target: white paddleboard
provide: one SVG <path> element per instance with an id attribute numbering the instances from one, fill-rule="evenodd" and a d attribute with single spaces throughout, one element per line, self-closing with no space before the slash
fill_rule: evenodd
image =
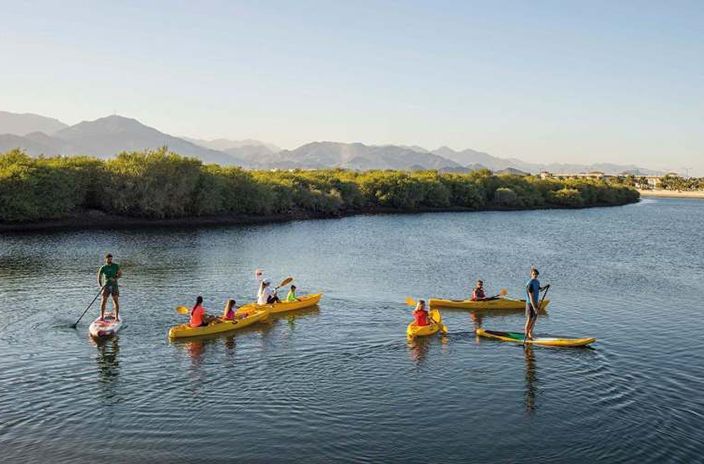
<path id="1" fill-rule="evenodd" d="M 99 317 L 91 323 L 89 327 L 89 332 L 92 337 L 99 338 L 110 337 L 115 335 L 119 331 L 123 324 L 122 319 L 115 319 L 114 315 L 106 315 L 102 322 Z"/>

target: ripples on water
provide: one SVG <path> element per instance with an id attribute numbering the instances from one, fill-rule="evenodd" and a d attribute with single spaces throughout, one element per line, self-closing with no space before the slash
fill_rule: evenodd
<path id="1" fill-rule="evenodd" d="M 363 217 L 260 226 L 205 229 L 71 232 L 0 236 L 0 415 L 0 445 L 5 461 L 88 460 L 193 462 L 214 460 L 347 462 L 434 461 L 562 462 L 566 461 L 649 462 L 700 460 L 704 421 L 704 350 L 701 346 L 702 321 L 699 303 L 704 296 L 704 202 L 657 199 L 626 207 L 569 211 L 459 213 Z M 599 337 L 593 349 L 530 348 L 475 338 L 473 328 L 521 329 L 523 312 L 443 312 L 449 336 L 408 342 L 404 336 L 409 316 L 404 297 L 465 297 L 475 278 L 483 277 L 490 291 L 505 287 L 518 296 L 532 263 L 541 268 L 543 281 L 551 284 L 549 313 L 540 319 L 537 332 Z M 263 267 L 274 280 L 291 273 L 302 292 L 325 291 L 320 308 L 282 317 L 228 336 L 170 344 L 166 338 L 167 328 L 184 320 L 172 309 L 202 293 L 209 309 L 219 312 L 226 297 L 249 300 L 254 294 L 253 269 Z M 95 294 L 94 274 L 108 249 L 123 266 L 122 301 L 126 326 L 117 339 L 97 344 L 87 338 L 87 325 L 97 312 L 95 307 L 76 331 L 68 328 Z"/>

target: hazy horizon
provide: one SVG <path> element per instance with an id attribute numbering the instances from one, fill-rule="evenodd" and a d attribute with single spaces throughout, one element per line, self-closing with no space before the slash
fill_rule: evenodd
<path id="1" fill-rule="evenodd" d="M 503 2 L 490 4 L 455 2 L 427 2 L 330 4 L 323 2 L 207 2 L 174 4 L 167 2 L 109 4 L 95 1 L 88 9 L 78 2 L 39 2 L 26 5 L 3 1 L 5 23 L 0 44 L 6 67 L 0 76 L 1 110 L 50 116 L 71 125 L 115 113 L 129 117 L 173 135 L 205 139 L 256 139 L 290 149 L 314 140 L 464 149 L 469 148 L 505 158 L 515 157 L 538 163 L 582 163 L 609 162 L 704 175 L 704 86 L 704 45 L 698 36 L 704 19 L 704 3 L 681 1 L 666 5 L 596 2 L 581 4 Z"/>

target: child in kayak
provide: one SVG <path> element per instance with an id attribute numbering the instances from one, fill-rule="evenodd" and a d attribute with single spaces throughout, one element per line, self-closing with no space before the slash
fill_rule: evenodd
<path id="1" fill-rule="evenodd" d="M 412 314 L 414 318 L 415 324 L 417 326 L 426 326 L 430 324 L 427 310 L 425 308 L 425 301 L 421 299 L 418 302 L 415 309 Z"/>
<path id="2" fill-rule="evenodd" d="M 292 284 L 288 293 L 285 301 L 287 302 L 291 302 L 298 301 L 296 293 L 296 286 Z"/>
<path id="3" fill-rule="evenodd" d="M 191 308 L 189 325 L 192 327 L 206 326 L 216 318 L 210 315 L 206 314 L 204 307 L 202 306 L 203 300 L 202 296 L 197 296 L 196 303 L 192 309 Z"/>
<path id="4" fill-rule="evenodd" d="M 224 309 L 222 319 L 225 320 L 235 320 L 236 302 L 234 299 L 229 299 L 226 303 Z"/>
<path id="5" fill-rule="evenodd" d="M 277 295 L 275 290 L 272 290 L 270 285 L 271 283 L 269 279 L 263 279 L 259 287 L 257 304 L 261 305 L 268 304 L 279 303 L 280 301 Z"/>

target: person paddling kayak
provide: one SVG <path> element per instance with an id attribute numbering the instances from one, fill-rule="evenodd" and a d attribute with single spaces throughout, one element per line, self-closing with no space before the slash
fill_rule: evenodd
<path id="1" fill-rule="evenodd" d="M 215 317 L 207 314 L 203 306 L 203 296 L 198 296 L 195 304 L 191 310 L 190 314 L 190 318 L 189 325 L 192 327 L 197 327 L 206 326 L 215 319 Z"/>
<path id="2" fill-rule="evenodd" d="M 285 301 L 287 302 L 291 302 L 298 301 L 297 295 L 296 292 L 296 287 L 295 285 L 291 285 Z"/>
<path id="3" fill-rule="evenodd" d="M 113 308 L 115 319 L 119 321 L 119 296 L 118 279 L 123 275 L 119 265 L 112 261 L 113 257 L 109 252 L 105 257 L 105 264 L 99 268 L 97 276 L 98 285 L 102 288 L 100 311 L 100 320 L 104 320 L 104 315 L 108 297 L 112 295 L 113 304 Z"/>
<path id="4" fill-rule="evenodd" d="M 279 303 L 280 301 L 279 297 L 277 296 L 276 291 L 271 288 L 271 282 L 268 278 L 261 281 L 258 293 L 258 297 L 257 304 L 262 305 L 266 304 Z"/>
<path id="5" fill-rule="evenodd" d="M 478 280 L 474 289 L 471 296 L 471 301 L 484 301 L 495 300 L 499 298 L 499 296 L 486 297 L 483 282 L 482 280 Z"/>
<path id="6" fill-rule="evenodd" d="M 414 318 L 416 326 L 426 326 L 430 324 L 429 321 L 428 312 L 425 307 L 425 301 L 421 299 L 422 300 L 418 300 L 416 307 L 412 314 Z"/>
<path id="7" fill-rule="evenodd" d="M 485 300 L 486 298 L 485 292 L 483 286 L 483 282 L 482 280 L 478 280 L 474 289 L 471 296 L 471 300 L 474 301 L 478 301 Z"/>
<path id="8" fill-rule="evenodd" d="M 541 290 L 546 290 L 550 286 L 541 287 L 538 278 L 539 272 L 534 266 L 531 270 L 531 278 L 526 285 L 526 307 L 525 311 L 526 317 L 526 321 L 524 329 L 525 338 L 529 340 L 533 340 L 533 330 L 538 317 L 539 305 L 539 295 Z"/>

